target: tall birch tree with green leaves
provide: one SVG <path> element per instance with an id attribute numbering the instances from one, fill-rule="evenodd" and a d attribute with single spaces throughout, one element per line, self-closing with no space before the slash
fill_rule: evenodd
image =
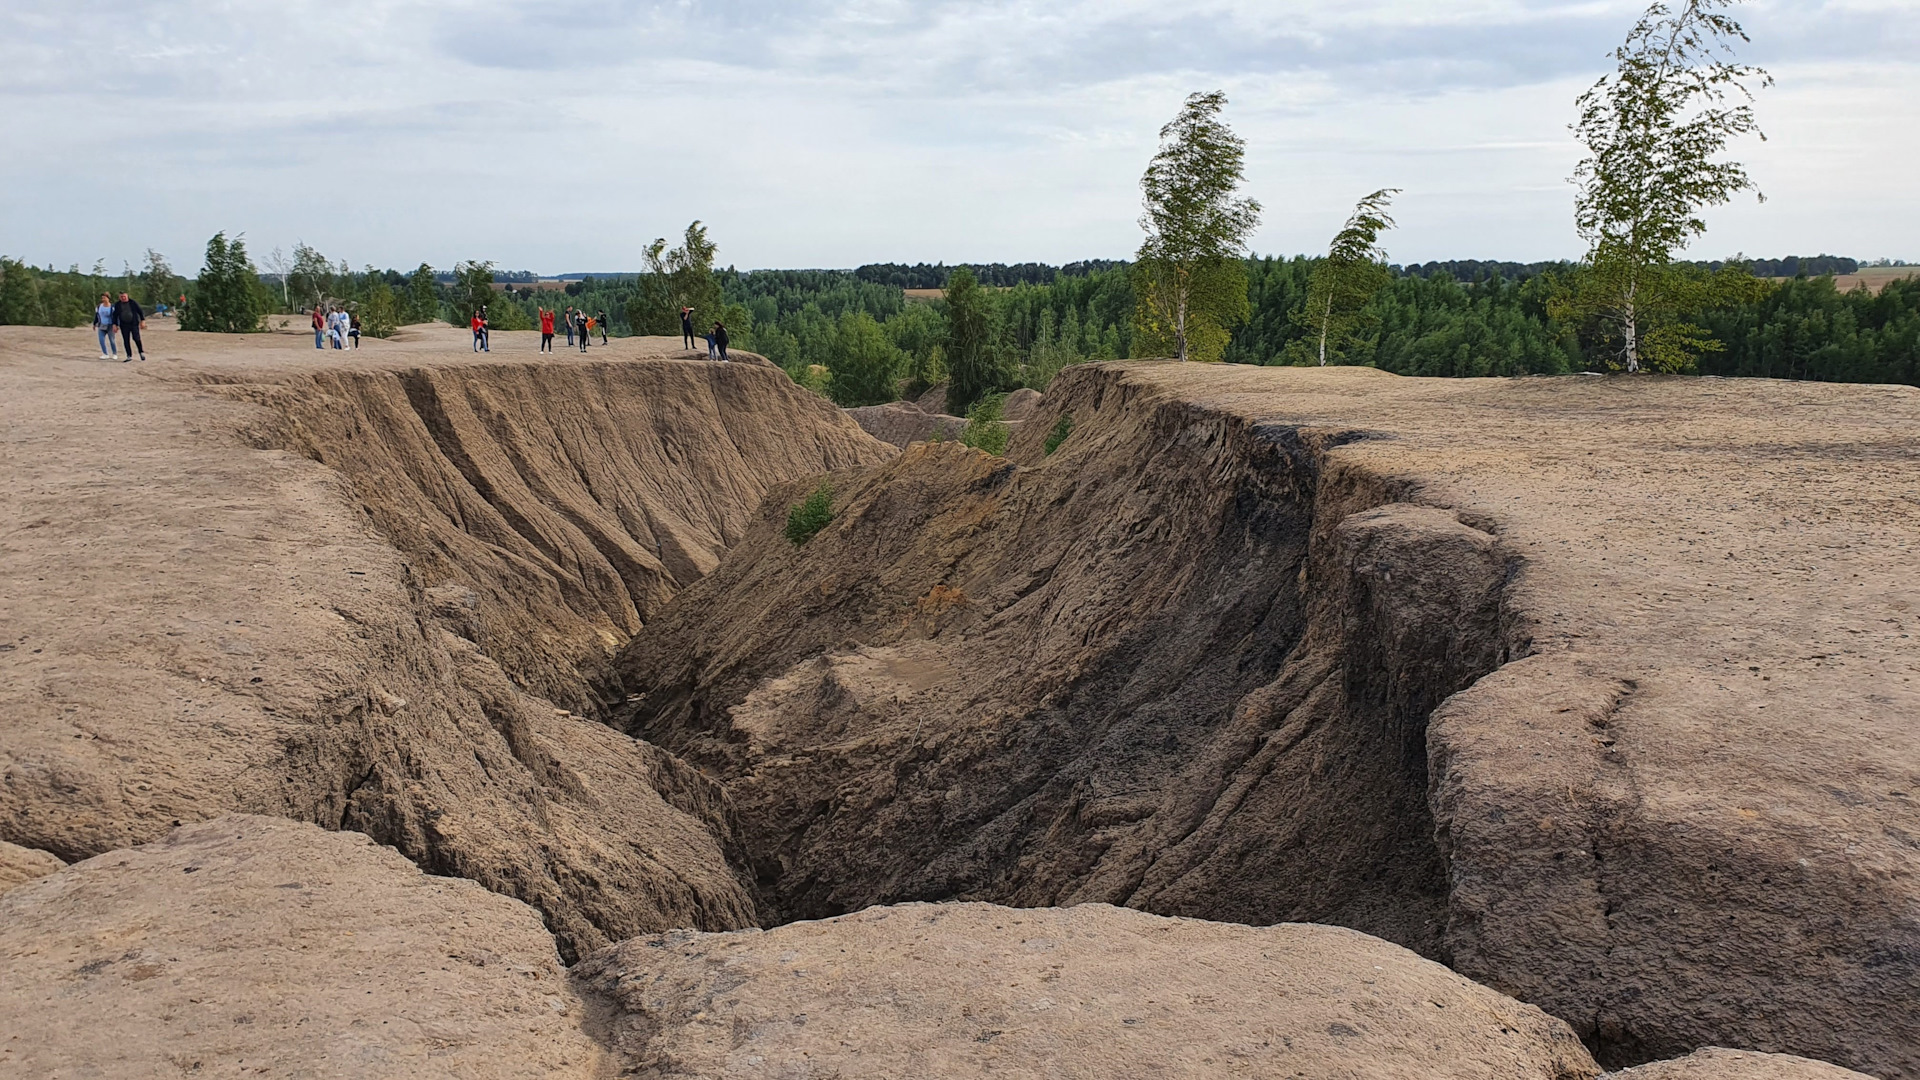
<path id="1" fill-rule="evenodd" d="M 1298 340 L 1293 344 L 1291 361 L 1301 364 L 1310 356 L 1321 366 L 1345 357 L 1351 346 L 1361 339 L 1367 322 L 1366 308 L 1377 292 L 1393 279 L 1385 262 L 1386 254 L 1378 245 L 1379 235 L 1396 224 L 1388 212 L 1392 197 L 1401 189 L 1379 189 L 1361 199 L 1330 246 L 1328 255 L 1315 266 L 1310 278 L 1306 304 L 1292 316 L 1297 324 L 1310 332 L 1312 353 L 1307 354 L 1308 340 Z"/>
<path id="2" fill-rule="evenodd" d="M 1147 235 L 1137 254 L 1133 272 L 1137 302 L 1135 355 L 1154 355 L 1163 348 L 1179 359 L 1218 359 L 1227 344 L 1228 329 L 1249 315 L 1244 257 L 1247 239 L 1259 222 L 1260 203 L 1236 195 L 1244 180 L 1244 143 L 1219 117 L 1228 100 L 1222 91 L 1189 95 L 1180 113 L 1160 131 L 1160 148 L 1141 180 L 1145 210 L 1140 222 Z"/>
<path id="3" fill-rule="evenodd" d="M 1552 305 L 1555 317 L 1601 328 L 1608 365 L 1630 371 L 1685 371 L 1699 352 L 1720 348 L 1703 330 L 1682 320 L 1683 313 L 1751 292 L 1752 277 L 1739 268 L 1710 275 L 1675 262 L 1675 256 L 1707 229 L 1701 212 L 1755 186 L 1742 165 L 1721 157 L 1732 138 L 1759 132 L 1748 82 L 1772 84 L 1765 70 L 1733 61 L 1735 45 L 1749 40 L 1738 22 L 1724 12 L 1741 0 L 1685 0 L 1674 8 L 1663 2 L 1649 7 L 1613 55 L 1618 69 L 1599 80 L 1578 99 L 1579 118 L 1571 127 L 1589 152 L 1576 169 L 1576 227 L 1590 248 L 1581 269 Z"/>

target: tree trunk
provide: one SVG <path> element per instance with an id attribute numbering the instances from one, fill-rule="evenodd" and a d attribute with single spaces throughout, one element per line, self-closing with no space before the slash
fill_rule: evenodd
<path id="1" fill-rule="evenodd" d="M 1188 359 L 1188 350 L 1186 328 L 1189 297 L 1187 284 L 1182 281 L 1176 288 L 1175 339 L 1177 360 L 1185 363 Z"/>
<path id="2" fill-rule="evenodd" d="M 1623 335 L 1625 344 L 1624 353 L 1628 373 L 1635 373 L 1639 372 L 1639 363 L 1636 312 L 1635 304 L 1636 286 L 1629 286 L 1625 296 L 1623 308 Z"/>
<path id="3" fill-rule="evenodd" d="M 1327 344 L 1330 327 L 1331 310 L 1333 299 L 1331 290 L 1329 289 L 1319 342 L 1319 366 L 1327 366 Z"/>

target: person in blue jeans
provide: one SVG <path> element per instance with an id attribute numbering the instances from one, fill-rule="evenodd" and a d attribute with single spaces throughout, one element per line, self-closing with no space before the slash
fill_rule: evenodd
<path id="1" fill-rule="evenodd" d="M 114 308 L 109 294 L 101 294 L 93 319 L 102 360 L 117 358 L 118 350 L 114 332 Z"/>
<path id="2" fill-rule="evenodd" d="M 316 305 L 312 310 L 311 319 L 316 349 L 324 349 L 325 323 L 320 306 Z"/>

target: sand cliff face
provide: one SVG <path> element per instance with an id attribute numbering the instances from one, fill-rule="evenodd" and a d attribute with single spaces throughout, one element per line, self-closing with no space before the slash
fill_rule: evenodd
<path id="1" fill-rule="evenodd" d="M 540 908 L 568 956 L 643 931 L 688 926 L 722 929 L 754 923 L 753 903 L 725 860 L 731 835 L 719 789 L 678 760 L 591 720 L 607 653 L 681 582 L 709 568 L 770 483 L 885 456 L 888 450 L 767 366 L 660 363 L 476 366 L 442 355 L 422 366 L 401 354 L 351 369 L 212 354 L 146 370 L 7 368 L 10 429 L 26 448 L 8 482 L 27 529 L 5 552 L 16 659 L 5 676 L 0 813 L 8 840 L 74 860 L 160 837 L 175 825 L 239 809 L 367 832 L 433 872 L 467 877 Z"/>

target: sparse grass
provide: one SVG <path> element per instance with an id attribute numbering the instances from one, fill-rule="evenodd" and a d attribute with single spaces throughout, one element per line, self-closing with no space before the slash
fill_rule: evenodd
<path id="1" fill-rule="evenodd" d="M 833 521 L 832 497 L 833 493 L 830 483 L 823 481 L 803 501 L 791 507 L 785 530 L 785 536 L 796 547 L 803 545 Z"/>

